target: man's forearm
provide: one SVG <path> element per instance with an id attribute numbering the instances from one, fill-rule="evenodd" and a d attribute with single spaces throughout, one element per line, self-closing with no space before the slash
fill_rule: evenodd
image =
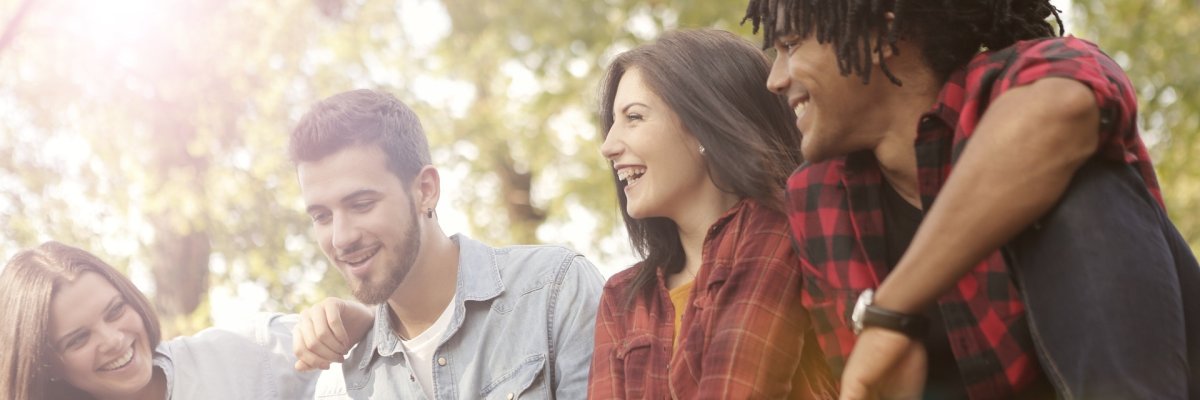
<path id="1" fill-rule="evenodd" d="M 1081 83 L 1059 78 L 1049 78 L 1024 87 L 1012 89 L 994 101 L 915 235 L 913 241 L 893 272 L 883 281 L 874 302 L 882 308 L 916 314 L 933 302 L 979 262 L 1051 209 L 1064 192 L 1074 173 L 1095 151 L 1098 145 L 1099 110 L 1089 89 Z"/>

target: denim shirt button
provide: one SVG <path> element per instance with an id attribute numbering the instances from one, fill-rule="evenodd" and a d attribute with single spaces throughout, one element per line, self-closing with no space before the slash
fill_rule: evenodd
<path id="1" fill-rule="evenodd" d="M 508 393 L 506 397 L 508 400 L 512 400 L 515 398 L 515 394 L 510 392 L 511 393 Z"/>
<path id="2" fill-rule="evenodd" d="M 437 361 L 439 366 L 444 366 L 447 364 L 447 360 L 443 357 L 439 357 Z"/>

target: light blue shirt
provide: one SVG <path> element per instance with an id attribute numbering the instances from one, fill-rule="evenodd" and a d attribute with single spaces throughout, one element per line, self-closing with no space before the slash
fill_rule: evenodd
<path id="1" fill-rule="evenodd" d="M 596 268 L 581 255 L 567 248 L 556 246 L 520 246 L 493 248 L 462 235 L 454 235 L 460 249 L 459 270 L 452 319 L 432 358 L 434 391 L 436 399 L 585 399 L 586 395 L 596 314 L 604 280 Z M 322 373 L 316 391 L 316 399 L 426 399 L 398 337 L 390 326 L 388 306 L 384 303 L 377 308 L 374 327 L 346 358 L 345 363 Z"/>
<path id="2" fill-rule="evenodd" d="M 316 372 L 300 373 L 294 369 L 295 357 L 292 351 L 292 329 L 298 320 L 298 315 L 260 313 L 247 325 L 228 328 L 209 328 L 191 336 L 185 336 L 162 342 L 155 350 L 154 365 L 163 371 L 167 381 L 168 400 L 206 400 L 211 399 L 234 400 L 286 400 L 311 398 L 317 378 Z"/>

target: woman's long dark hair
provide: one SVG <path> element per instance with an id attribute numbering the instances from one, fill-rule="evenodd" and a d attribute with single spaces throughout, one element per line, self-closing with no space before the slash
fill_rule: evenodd
<path id="1" fill-rule="evenodd" d="M 895 42 L 902 37 L 915 38 L 920 44 L 922 55 L 941 82 L 955 70 L 964 66 L 983 48 L 994 50 L 1010 46 L 1017 41 L 1062 35 L 1063 24 L 1058 11 L 1048 0 L 750 0 L 743 22 L 750 19 L 755 32 L 763 30 L 764 48 L 773 46 L 777 34 L 796 34 L 807 37 L 810 33 L 821 43 L 832 42 L 842 74 L 856 73 L 866 82 L 870 77 L 874 54 L 881 55 L 885 45 L 895 50 Z M 880 64 L 882 72 L 894 83 L 901 84 L 891 73 L 885 62 Z M 888 11 L 894 13 L 895 17 L 889 28 L 885 15 Z M 1048 20 L 1053 16 L 1058 26 L 1057 33 Z M 782 17 L 784 30 L 778 29 Z"/>
<path id="2" fill-rule="evenodd" d="M 749 42 L 731 33 L 717 30 L 688 30 L 668 32 L 654 42 L 620 54 L 611 64 L 602 82 L 600 115 L 605 136 L 614 123 L 614 100 L 621 77 L 631 68 L 637 68 L 649 89 L 662 99 L 678 117 L 684 127 L 705 149 L 704 158 L 710 174 L 719 189 L 743 198 L 750 198 L 781 211 L 783 187 L 788 175 L 803 161 L 800 152 L 800 134 L 794 123 L 796 116 L 783 97 L 772 93 L 765 86 L 771 66 L 762 52 Z M 634 219 L 626 211 L 625 184 L 613 172 L 620 208 L 634 249 L 644 260 L 643 266 L 636 274 L 628 291 L 628 302 L 650 290 L 660 269 L 669 274 L 679 272 L 685 265 L 685 256 L 675 221 L 662 217 Z"/>
<path id="3" fill-rule="evenodd" d="M 47 242 L 33 249 L 22 251 L 12 258 L 0 273 L 0 348 L 4 349 L 3 359 L 0 359 L 0 399 L 25 400 L 93 399 L 91 395 L 78 390 L 61 379 L 54 383 L 50 380 L 58 353 L 51 344 L 51 301 L 61 286 L 75 280 L 85 272 L 97 273 L 114 286 L 131 308 L 141 316 L 146 330 L 149 349 L 154 350 L 162 337 L 159 322 L 147 298 L 120 272 L 87 251 L 55 242 Z"/>

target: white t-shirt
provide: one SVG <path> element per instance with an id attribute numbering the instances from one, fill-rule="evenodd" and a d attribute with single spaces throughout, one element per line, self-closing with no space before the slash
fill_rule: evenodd
<path id="1" fill-rule="evenodd" d="M 418 382 L 428 398 L 437 398 L 434 394 L 433 373 L 434 354 L 446 331 L 452 318 L 454 311 L 455 301 L 450 301 L 442 313 L 429 328 L 412 339 L 400 341 L 407 355 Z"/>

